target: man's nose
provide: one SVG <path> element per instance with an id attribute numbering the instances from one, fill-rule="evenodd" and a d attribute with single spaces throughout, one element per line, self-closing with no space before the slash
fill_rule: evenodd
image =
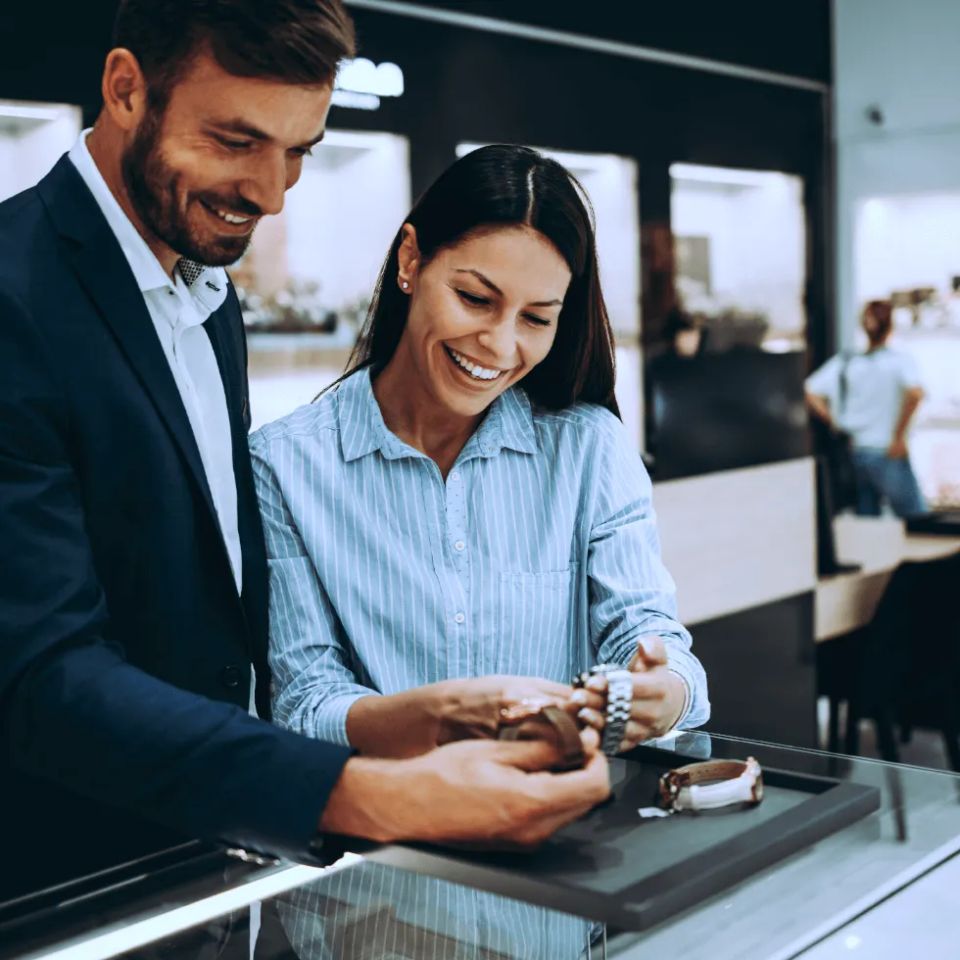
<path id="1" fill-rule="evenodd" d="M 283 208 L 285 191 L 296 181 L 290 179 L 287 160 L 284 155 L 266 154 L 258 158 L 240 187 L 239 192 L 242 197 L 260 210 L 263 215 L 274 215 L 280 213 Z"/>

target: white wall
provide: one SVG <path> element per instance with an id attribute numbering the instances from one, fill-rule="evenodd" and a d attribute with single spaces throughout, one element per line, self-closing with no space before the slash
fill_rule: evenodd
<path id="1" fill-rule="evenodd" d="M 710 269 L 712 290 L 707 303 L 687 302 L 687 308 L 709 312 L 727 306 L 763 312 L 770 319 L 770 336 L 791 336 L 802 340 L 806 327 L 803 299 L 805 283 L 805 228 L 801 178 L 774 172 L 740 171 L 675 163 L 672 167 L 671 223 L 675 236 L 701 236 L 709 238 Z"/>
<path id="2" fill-rule="evenodd" d="M 925 194 L 960 194 L 960 1 L 946 0 L 834 0 L 835 85 L 835 132 L 837 151 L 837 281 L 839 341 L 848 346 L 853 344 L 861 293 L 877 286 L 874 275 L 862 277 L 858 288 L 856 222 L 869 198 Z M 933 229 L 934 236 L 960 231 L 945 208 Z M 866 114 L 874 106 L 883 113 L 883 124 L 872 124 Z M 891 257 L 891 283 L 886 291 L 898 284 L 898 261 Z M 867 275 L 883 268 L 882 261 L 866 271 Z"/>
<path id="3" fill-rule="evenodd" d="M 52 167 L 64 152 L 70 149 L 80 130 L 81 116 L 79 108 L 65 105 L 31 104 L 8 102 L 9 107 L 36 107 L 51 115 L 50 119 L 42 120 L 13 119 L 4 116 L 4 102 L 0 101 L 0 202 L 37 183 Z"/>

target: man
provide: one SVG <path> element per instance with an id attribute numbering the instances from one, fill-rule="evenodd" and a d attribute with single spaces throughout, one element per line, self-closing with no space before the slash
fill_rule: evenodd
<path id="1" fill-rule="evenodd" d="M 862 326 L 868 340 L 868 348 L 864 354 L 833 357 L 806 380 L 806 400 L 811 413 L 831 428 L 849 436 L 856 491 L 856 512 L 861 515 L 879 515 L 885 501 L 901 517 L 924 513 L 926 505 L 910 463 L 907 440 L 910 423 L 924 395 L 916 364 L 911 357 L 888 347 L 893 325 L 890 301 L 870 301 L 863 310 Z"/>
<path id="2" fill-rule="evenodd" d="M 249 421 L 243 332 L 237 299 L 223 268 L 241 256 L 260 217 L 278 213 L 308 151 L 323 135 L 337 62 L 353 53 L 352 27 L 338 0 L 129 0 L 121 6 L 102 81 L 104 105 L 96 124 L 36 187 L 0 205 L 0 737 L 0 819 L 6 868 L 0 872 L 0 900 L 115 864 L 191 837 L 215 838 L 292 857 L 307 857 L 324 831 L 393 838 L 540 840 L 599 801 L 609 792 L 605 762 L 595 754 L 585 770 L 556 776 L 542 771 L 556 758 L 545 744 L 458 743 L 403 762 L 351 757 L 347 750 L 287 733 L 247 714 L 252 663 L 261 717 L 270 710 L 266 650 L 266 563 L 245 438 Z"/>

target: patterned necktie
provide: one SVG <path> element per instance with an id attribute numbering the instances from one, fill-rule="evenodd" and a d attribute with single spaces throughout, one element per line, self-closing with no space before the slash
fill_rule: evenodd
<path id="1" fill-rule="evenodd" d="M 183 279 L 188 287 L 192 287 L 196 282 L 206 267 L 199 262 L 191 260 L 185 257 L 181 257 L 177 263 L 177 267 Z"/>

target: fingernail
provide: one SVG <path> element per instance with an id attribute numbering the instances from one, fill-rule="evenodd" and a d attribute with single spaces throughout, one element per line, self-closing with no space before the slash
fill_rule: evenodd
<path id="1" fill-rule="evenodd" d="M 587 702 L 587 694 L 582 690 L 577 690 L 572 694 L 570 699 L 573 703 L 582 705 Z"/>

